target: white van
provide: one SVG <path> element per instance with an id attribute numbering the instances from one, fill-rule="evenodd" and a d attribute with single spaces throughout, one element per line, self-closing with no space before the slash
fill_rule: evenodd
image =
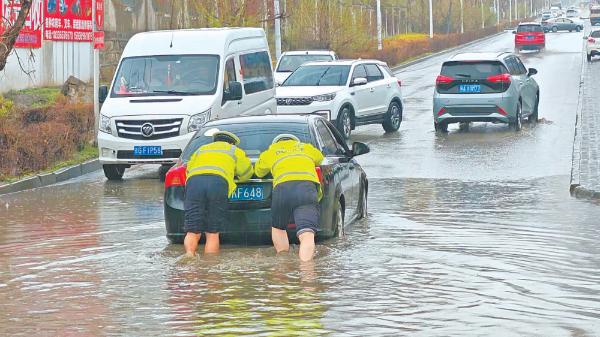
<path id="1" fill-rule="evenodd" d="M 265 34 L 261 28 L 221 28 L 207 29 L 146 32 L 137 34 L 130 39 L 124 50 L 110 90 L 105 86 L 100 88 L 100 100 L 103 104 L 100 117 L 98 137 L 99 157 L 106 177 L 110 180 L 121 179 L 126 168 L 134 164 L 157 164 L 170 165 L 176 161 L 196 131 L 210 120 L 243 115 L 259 115 L 276 113 L 276 102 L 271 59 Z"/>

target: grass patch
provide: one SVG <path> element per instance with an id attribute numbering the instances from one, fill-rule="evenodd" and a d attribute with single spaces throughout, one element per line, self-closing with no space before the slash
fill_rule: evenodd
<path id="1" fill-rule="evenodd" d="M 62 95 L 60 87 L 42 87 L 38 88 L 31 88 L 14 91 L 10 91 L 5 94 L 6 98 L 12 100 L 15 104 L 24 108 L 39 108 L 54 104 L 58 98 Z"/>
<path id="2" fill-rule="evenodd" d="M 19 176 L 13 177 L 8 176 L 0 177 L 0 184 L 6 184 L 10 183 L 15 182 L 22 179 L 41 174 L 45 174 L 53 172 L 63 168 L 75 165 L 80 164 L 87 161 L 98 158 L 98 148 L 94 146 L 90 145 L 86 145 L 83 149 L 75 153 L 71 159 L 66 160 L 55 163 L 54 165 L 46 169 L 42 170 L 38 172 L 28 172 L 24 174 Z"/>
<path id="3" fill-rule="evenodd" d="M 409 41 L 424 40 L 429 38 L 429 34 L 415 33 L 410 33 L 406 34 L 400 34 L 392 36 L 386 38 L 385 41 L 392 41 L 394 40 Z"/>

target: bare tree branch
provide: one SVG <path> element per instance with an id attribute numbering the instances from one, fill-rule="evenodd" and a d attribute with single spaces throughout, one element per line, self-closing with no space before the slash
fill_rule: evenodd
<path id="1" fill-rule="evenodd" d="M 21 0 L 21 8 L 18 16 L 15 22 L 7 29 L 0 36 L 0 72 L 5 68 L 8 57 L 12 51 L 16 42 L 18 36 L 21 30 L 24 26 L 26 19 L 29 14 L 32 4 L 32 0 Z"/>

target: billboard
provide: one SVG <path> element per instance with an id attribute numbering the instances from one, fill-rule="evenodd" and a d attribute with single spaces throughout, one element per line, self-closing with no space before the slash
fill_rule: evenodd
<path id="1" fill-rule="evenodd" d="M 20 32 L 14 47 L 17 48 L 41 48 L 43 13 L 43 0 L 33 0 L 29 15 L 26 18 L 24 26 Z M 21 9 L 21 0 L 0 0 L 0 34 L 10 25 L 15 22 Z"/>
<path id="2" fill-rule="evenodd" d="M 92 27 L 92 0 L 44 0 L 44 40 L 62 41 L 89 42 L 93 41 Z"/>

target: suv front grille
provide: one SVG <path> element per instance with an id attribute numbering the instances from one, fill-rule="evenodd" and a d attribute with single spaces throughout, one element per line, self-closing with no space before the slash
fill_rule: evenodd
<path id="1" fill-rule="evenodd" d="M 118 137 L 137 140 L 153 140 L 173 137 L 179 135 L 183 119 L 184 118 L 176 118 L 174 119 L 144 120 L 116 120 L 116 125 Z"/>
<path id="2" fill-rule="evenodd" d="M 298 98 L 277 98 L 277 105 L 286 106 L 291 106 L 308 105 L 312 103 L 313 99 L 310 97 L 300 97 Z"/>

